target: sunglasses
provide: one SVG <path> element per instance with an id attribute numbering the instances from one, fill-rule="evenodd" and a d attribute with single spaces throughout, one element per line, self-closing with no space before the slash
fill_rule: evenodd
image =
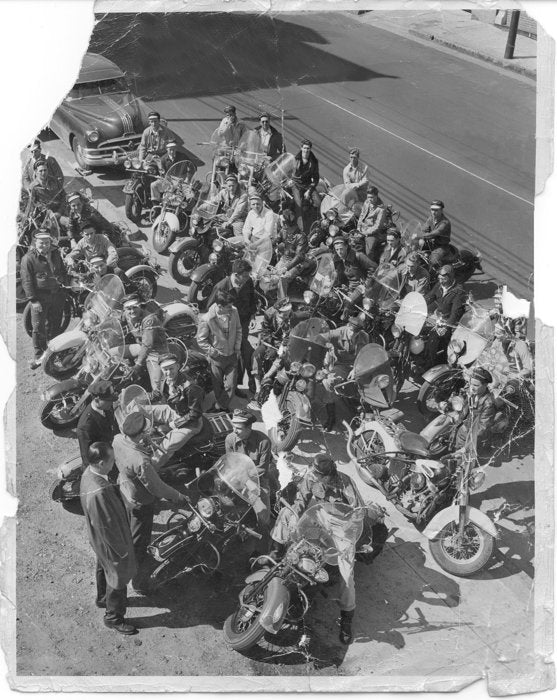
<path id="1" fill-rule="evenodd" d="M 439 274 L 438 277 L 440 279 L 447 278 L 450 276 L 446 274 Z"/>
<path id="2" fill-rule="evenodd" d="M 261 122 L 261 124 L 267 124 L 270 122 L 267 120 L 260 120 Z"/>

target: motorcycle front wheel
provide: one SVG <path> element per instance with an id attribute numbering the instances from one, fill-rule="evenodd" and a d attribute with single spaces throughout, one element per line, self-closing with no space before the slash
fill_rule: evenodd
<path id="1" fill-rule="evenodd" d="M 301 423 L 297 417 L 291 413 L 289 413 L 287 427 L 283 430 L 276 428 L 271 428 L 270 433 L 271 439 L 275 444 L 278 452 L 292 450 L 295 446 L 297 444 L 302 427 Z"/>
<path id="2" fill-rule="evenodd" d="M 59 328 L 56 330 L 56 335 L 65 331 L 69 325 L 73 315 L 72 312 L 72 304 L 70 298 L 66 298 Z M 31 304 L 28 302 L 23 311 L 23 322 L 25 330 L 28 336 L 32 338 Z"/>
<path id="3" fill-rule="evenodd" d="M 141 223 L 142 215 L 142 211 L 143 207 L 139 197 L 134 194 L 130 193 L 126 193 L 125 198 L 125 213 L 127 218 L 134 223 L 138 225 Z"/>
<path id="4" fill-rule="evenodd" d="M 160 254 L 165 254 L 176 238 L 176 232 L 172 230 L 168 223 L 162 219 L 158 224 L 154 225 L 153 236 L 153 249 Z"/>
<path id="5" fill-rule="evenodd" d="M 46 428 L 50 430 L 61 430 L 74 428 L 77 424 L 80 416 L 87 404 L 84 404 L 80 411 L 72 413 L 72 409 L 81 397 L 84 389 L 79 388 L 63 392 L 53 399 L 45 401 L 41 406 L 40 415 L 41 424 Z"/>
<path id="6" fill-rule="evenodd" d="M 180 284 L 188 284 L 190 280 L 192 272 L 198 267 L 206 262 L 208 258 L 208 252 L 203 250 L 196 241 L 188 241 L 178 252 L 170 254 L 168 269 L 172 277 Z"/>
<path id="7" fill-rule="evenodd" d="M 260 614 L 257 612 L 253 612 L 243 605 L 225 620 L 223 631 L 225 642 L 237 651 L 242 651 L 252 648 L 264 636 L 265 630 L 261 625 L 259 621 Z M 266 600 L 268 588 L 265 588 L 263 592 L 259 594 L 257 600 L 251 602 L 261 610 Z M 245 598 L 249 594 L 249 588 L 256 584 L 251 584 L 242 591 Z"/>
<path id="8" fill-rule="evenodd" d="M 58 380 L 63 380 L 69 378 L 74 375 L 82 364 L 83 356 L 83 350 L 82 346 L 75 346 L 64 350 L 56 352 L 49 349 L 45 353 L 42 365 L 44 372 L 49 376 Z"/>
<path id="9" fill-rule="evenodd" d="M 173 556 L 163 561 L 149 576 L 149 584 L 153 591 L 197 569 L 201 569 L 205 573 L 211 573 L 217 570 L 220 564 L 220 556 L 214 545 L 206 541 L 202 541 L 188 548 L 185 546 Z"/>
<path id="10" fill-rule="evenodd" d="M 438 376 L 434 382 L 424 382 L 420 388 L 417 399 L 419 411 L 426 419 L 430 420 L 439 414 L 438 402 L 447 400 L 452 394 L 458 391 L 463 387 L 465 383 L 462 372 L 456 372 L 452 370 Z"/>
<path id="11" fill-rule="evenodd" d="M 219 268 L 216 268 L 214 272 L 205 276 L 200 282 L 192 281 L 187 294 L 187 301 L 197 305 L 199 311 L 204 312 L 207 306 L 207 303 L 216 283 L 221 280 L 224 276 Z"/>
<path id="12" fill-rule="evenodd" d="M 138 286 L 139 293 L 144 301 L 147 301 L 156 297 L 158 287 L 157 284 L 157 278 L 155 273 L 151 273 L 144 270 L 141 270 L 128 276 L 128 278 L 134 282 Z"/>
<path id="13" fill-rule="evenodd" d="M 434 559 L 444 571 L 462 577 L 470 576 L 479 571 L 486 565 L 492 554 L 494 546 L 494 538 L 472 522 L 467 523 L 462 539 L 458 533 L 458 523 L 452 522 L 444 526 L 437 536 L 429 542 L 429 548 Z"/>

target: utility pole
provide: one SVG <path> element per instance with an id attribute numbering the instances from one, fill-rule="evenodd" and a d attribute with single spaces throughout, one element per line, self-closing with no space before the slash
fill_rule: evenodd
<path id="1" fill-rule="evenodd" d="M 517 33 L 520 14 L 520 11 L 514 10 L 511 13 L 511 17 L 510 21 L 507 41 L 505 49 L 504 58 L 507 59 L 512 59 L 514 56 L 514 52 Z"/>

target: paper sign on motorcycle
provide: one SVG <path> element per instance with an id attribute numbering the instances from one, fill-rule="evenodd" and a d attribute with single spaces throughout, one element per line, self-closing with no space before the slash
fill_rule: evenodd
<path id="1" fill-rule="evenodd" d="M 310 318 L 299 323 L 293 328 L 290 334 L 288 348 L 291 362 L 310 363 L 319 368 L 323 366 L 327 348 L 322 339 L 320 334 L 327 332 L 329 328 L 328 324 L 322 319 L 316 318 Z"/>
<path id="2" fill-rule="evenodd" d="M 427 304 L 423 295 L 417 292 L 411 292 L 405 296 L 397 313 L 395 319 L 395 324 L 409 333 L 414 336 L 419 336 L 427 317 Z"/>
<path id="3" fill-rule="evenodd" d="M 332 290 L 336 277 L 336 271 L 334 263 L 334 259 L 332 255 L 327 253 L 319 257 L 317 268 L 309 287 L 311 291 L 321 297 L 327 296 Z"/>

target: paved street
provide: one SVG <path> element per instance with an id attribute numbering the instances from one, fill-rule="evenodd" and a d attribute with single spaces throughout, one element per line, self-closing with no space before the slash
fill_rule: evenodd
<path id="1" fill-rule="evenodd" d="M 281 16 L 280 20 L 240 15 L 227 18 L 179 17 L 170 40 L 157 46 L 156 64 L 134 62 L 133 47 L 115 41 L 105 53 L 123 68 L 136 71 L 138 88 L 180 136 L 205 173 L 210 167 L 211 152 L 199 143 L 208 140 L 228 103 L 236 104 L 239 116 L 253 126 L 261 108 L 270 111 L 278 129 L 283 109 L 287 150 L 296 152 L 301 137 L 311 138 L 324 176 L 338 184 L 350 147 L 358 145 L 385 200 L 401 212 L 401 220 L 425 219 L 431 199 L 442 198 L 453 225 L 453 242 L 483 252 L 485 272 L 469 285 L 480 300 L 490 296 L 494 280 L 507 282 L 516 294 L 532 298 L 533 238 L 535 83 L 360 23 L 351 15 L 331 14 L 311 16 Z M 130 616 L 142 615 L 141 647 L 106 636 L 91 604 L 91 593 L 77 578 L 89 581 L 92 566 L 81 526 L 72 515 L 48 504 L 49 518 L 37 537 L 45 549 L 62 540 L 75 558 L 71 571 L 61 571 L 68 593 L 66 606 L 45 591 L 45 583 L 55 576 L 54 560 L 39 569 L 21 549 L 18 597 L 20 619 L 19 660 L 21 675 L 129 674 L 131 658 L 137 675 L 205 675 L 217 668 L 224 675 L 312 675 L 312 689 L 326 688 L 326 675 L 393 677 L 427 676 L 434 683 L 448 676 L 467 682 L 488 671 L 493 679 L 529 674 L 533 641 L 534 463 L 532 455 L 512 449 L 491 470 L 474 503 L 496 521 L 501 535 L 496 556 L 485 571 L 469 580 L 444 574 L 434 562 L 423 537 L 388 503 L 390 535 L 384 554 L 370 567 L 357 566 L 358 615 L 355 623 L 356 643 L 344 649 L 337 642 L 334 601 L 320 598 L 309 622 L 314 642 L 310 669 L 300 649 L 282 660 L 272 648 L 259 656 L 242 656 L 225 648 L 222 638 L 222 612 L 228 613 L 241 580 L 215 581 L 210 601 L 203 598 L 211 584 L 198 577 L 154 607 L 143 601 L 132 603 Z M 37 515 L 46 509 L 44 496 L 50 477 L 47 473 L 68 451 L 69 440 L 41 430 L 18 432 L 18 484 L 22 500 L 20 542 L 32 537 Z M 72 152 L 54 138 L 44 147 L 62 163 L 70 189 L 91 185 L 101 211 L 111 220 L 123 219 L 122 177 L 117 173 L 93 174 L 84 180 L 74 173 Z M 28 372 L 29 340 L 18 337 L 18 383 L 24 390 L 18 397 L 18 421 L 37 427 L 37 391 L 51 384 L 47 377 Z M 74 614 L 88 616 L 87 647 L 103 649 L 103 667 L 92 654 L 76 670 L 72 647 L 64 632 Z M 302 463 L 325 446 L 352 476 L 340 434 L 325 439 L 321 431 L 313 431 L 298 445 L 296 459 Z M 408 384 L 402 402 L 406 423 L 418 431 L 424 426 L 413 405 L 415 388 Z M 161 300 L 179 297 L 182 291 L 166 273 L 161 280 Z M 53 641 L 52 650 L 37 656 L 34 649 L 36 628 Z M 52 614 L 31 610 L 26 601 L 45 594 Z M 215 52 L 201 55 L 200 36 L 215 36 Z M 30 455 L 42 450 L 46 464 L 39 475 Z M 187 663 L 176 654 L 178 646 L 194 655 Z M 187 25 L 189 41 L 176 52 Z M 378 496 L 359 482 L 366 496 Z M 126 648 L 112 654 L 117 643 Z"/>

